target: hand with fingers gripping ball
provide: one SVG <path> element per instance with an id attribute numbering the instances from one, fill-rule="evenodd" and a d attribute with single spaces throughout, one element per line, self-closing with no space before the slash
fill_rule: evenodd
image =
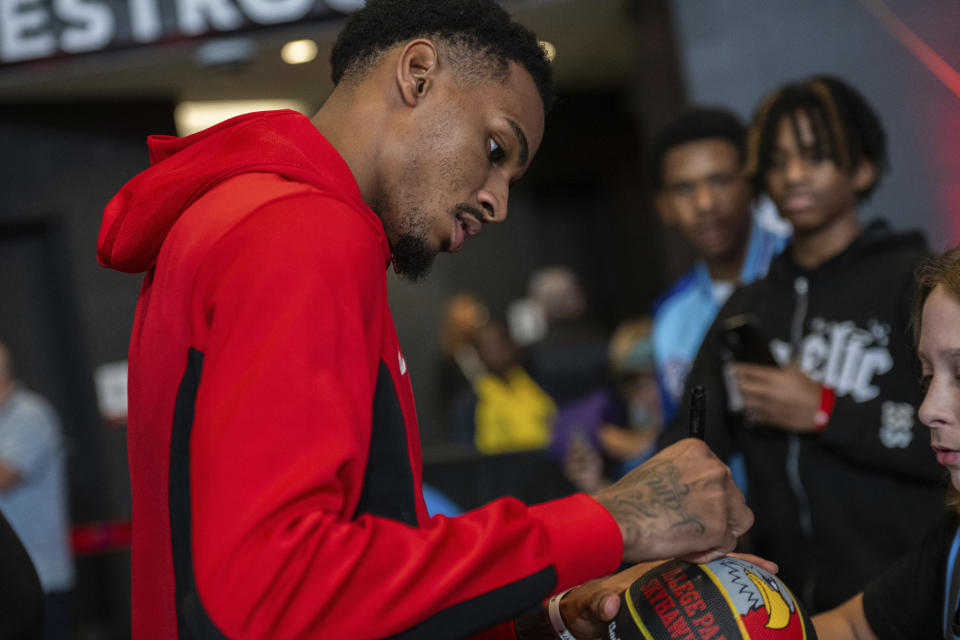
<path id="1" fill-rule="evenodd" d="M 697 564 L 682 560 L 641 563 L 606 578 L 591 581 L 569 592 L 558 606 L 571 636 L 579 640 L 657 640 L 671 638 L 801 638 L 816 638 L 806 613 L 787 586 L 776 577 L 778 565 L 763 558 L 748 554 L 731 554 L 704 564 Z M 535 637 L 554 637 L 553 633 Z"/>

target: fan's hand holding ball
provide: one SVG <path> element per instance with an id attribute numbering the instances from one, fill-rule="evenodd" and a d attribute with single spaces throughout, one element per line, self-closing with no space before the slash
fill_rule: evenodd
<path id="1" fill-rule="evenodd" d="M 636 580 L 625 592 L 616 618 L 610 623 L 607 636 L 611 640 L 731 640 L 740 638 L 758 640 L 797 640 L 816 639 L 816 634 L 809 618 L 787 586 L 775 576 L 756 565 L 734 557 L 724 557 L 705 564 L 697 564 L 676 560 L 659 565 Z"/>
<path id="2" fill-rule="evenodd" d="M 719 460 L 701 440 L 686 439 L 668 447 L 609 487 L 597 493 L 594 498 L 610 512 L 619 525 L 624 541 L 623 560 L 630 563 L 674 557 L 684 557 L 693 561 L 709 561 L 733 550 L 739 537 L 752 526 L 753 516 L 740 491 L 733 482 L 728 467 Z"/>
<path id="3" fill-rule="evenodd" d="M 617 573 L 600 579 L 590 581 L 570 591 L 560 602 L 560 611 L 563 619 L 574 636 L 580 640 L 609 640 L 609 625 L 624 604 L 622 594 L 643 575 L 655 569 L 662 562 L 648 562 L 635 565 Z M 778 569 L 776 564 L 763 558 L 749 554 L 733 554 L 733 556 L 754 564 L 771 574 L 777 573 Z"/>

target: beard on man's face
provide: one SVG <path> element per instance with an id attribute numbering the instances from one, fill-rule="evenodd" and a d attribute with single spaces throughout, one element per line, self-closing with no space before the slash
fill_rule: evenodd
<path id="1" fill-rule="evenodd" d="M 429 272 L 437 254 L 429 245 L 425 238 L 415 233 L 409 232 L 400 235 L 397 241 L 391 244 L 392 254 L 392 261 L 396 272 L 401 276 L 414 283 L 422 281 Z"/>
<path id="2" fill-rule="evenodd" d="M 429 226 L 428 217 L 422 206 L 404 204 L 411 199 L 407 197 L 381 203 L 373 208 L 383 223 L 391 249 L 393 266 L 396 273 L 408 281 L 416 283 L 422 281 L 428 274 L 439 251 L 429 243 Z"/>

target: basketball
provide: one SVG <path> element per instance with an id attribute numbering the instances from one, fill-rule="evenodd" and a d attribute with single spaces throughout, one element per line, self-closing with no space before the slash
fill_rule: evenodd
<path id="1" fill-rule="evenodd" d="M 734 557 L 724 557 L 704 565 L 675 560 L 659 565 L 636 580 L 623 595 L 617 617 L 610 623 L 608 636 L 612 640 L 713 640 L 751 639 L 803 640 L 817 638 L 810 618 L 785 584 L 775 576 L 753 564 Z"/>

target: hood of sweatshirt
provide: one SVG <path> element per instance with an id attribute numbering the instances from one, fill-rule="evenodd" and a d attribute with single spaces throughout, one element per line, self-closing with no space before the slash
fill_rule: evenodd
<path id="1" fill-rule="evenodd" d="M 782 253 L 773 260 L 768 273 L 768 278 L 775 280 L 792 280 L 799 276 L 804 276 L 812 282 L 825 279 L 833 279 L 835 275 L 843 272 L 852 264 L 867 258 L 873 254 L 879 254 L 887 261 L 892 252 L 925 256 L 928 251 L 923 234 L 918 231 L 896 231 L 884 220 L 875 220 L 866 225 L 862 231 L 844 250 L 813 269 L 808 269 L 796 263 L 792 256 L 791 246 L 786 247 Z"/>
<path id="2" fill-rule="evenodd" d="M 165 238 L 183 211 L 204 194 L 227 179 L 246 173 L 270 172 L 289 180 L 314 186 L 353 204 L 361 214 L 371 216 L 380 233 L 387 260 L 391 254 L 378 217 L 364 202 L 354 177 L 342 157 L 305 116 L 289 110 L 252 113 L 239 116 L 184 138 L 154 135 L 148 138 L 150 167 L 127 182 L 106 206 L 98 238 L 98 259 L 101 265 L 123 272 L 134 273 L 146 271 L 154 265 Z"/>

